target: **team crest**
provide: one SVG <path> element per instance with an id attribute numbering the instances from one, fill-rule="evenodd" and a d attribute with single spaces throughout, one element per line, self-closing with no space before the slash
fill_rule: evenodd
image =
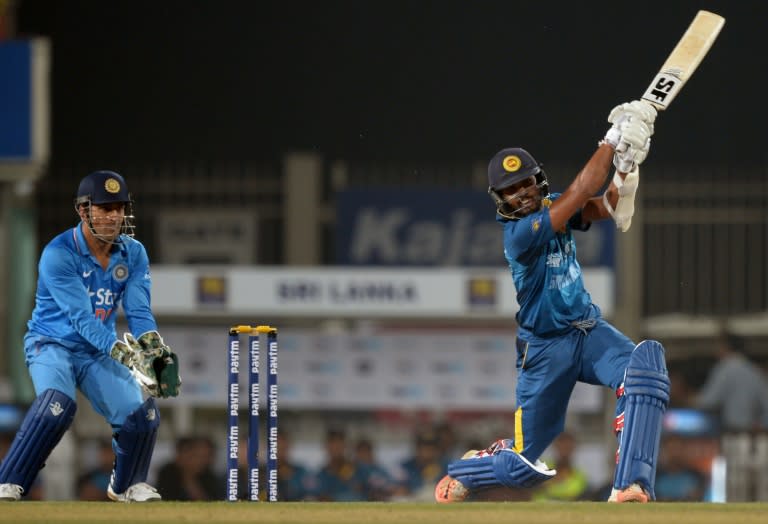
<path id="1" fill-rule="evenodd" d="M 118 282 L 123 282 L 128 278 L 129 272 L 127 266 L 123 264 L 118 264 L 113 270 L 112 275 L 113 279 Z"/>
<path id="2" fill-rule="evenodd" d="M 522 164 L 521 160 L 518 156 L 514 155 L 509 155 L 504 158 L 502 162 L 502 166 L 505 171 L 510 172 L 515 172 L 519 170 Z"/>
<path id="3" fill-rule="evenodd" d="M 116 179 L 112 178 L 108 178 L 105 182 L 105 188 L 107 192 L 114 194 L 118 193 L 120 190 L 120 184 Z"/>
<path id="4" fill-rule="evenodd" d="M 536 233 L 540 229 L 541 225 L 541 218 L 535 218 L 532 222 L 531 227 L 533 232 Z"/>

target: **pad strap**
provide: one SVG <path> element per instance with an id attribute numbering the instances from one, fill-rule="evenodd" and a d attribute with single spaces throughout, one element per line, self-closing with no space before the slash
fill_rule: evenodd
<path id="1" fill-rule="evenodd" d="M 72 423 L 76 410 L 76 402 L 65 394 L 55 389 L 47 389 L 37 396 L 31 405 L 0 467 L 0 483 L 8 483 L 20 485 L 27 494 L 38 473 L 54 448 Z"/>
<path id="2" fill-rule="evenodd" d="M 113 438 L 113 448 L 116 458 L 112 481 L 112 488 L 115 493 L 123 493 L 129 487 L 137 483 L 146 481 L 160 421 L 159 411 L 156 407 L 154 399 L 150 397 L 137 409 L 128 416 L 120 429 Z"/>

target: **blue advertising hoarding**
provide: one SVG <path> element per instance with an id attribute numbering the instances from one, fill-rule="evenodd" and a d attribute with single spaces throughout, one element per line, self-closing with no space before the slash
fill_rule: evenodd
<path id="1" fill-rule="evenodd" d="M 473 189 L 461 190 L 439 189 L 351 189 L 337 193 L 336 263 L 340 265 L 427 266 L 453 266 L 490 267 L 507 265 L 503 255 L 501 224 L 496 222 L 493 203 L 485 192 Z M 595 266 L 614 267 L 615 226 L 611 220 L 594 223 L 587 233 L 576 232 L 580 260 L 583 267 Z"/>
<path id="2" fill-rule="evenodd" d="M 0 158 L 9 159 L 28 159 L 32 157 L 33 151 L 32 128 L 32 58 L 32 43 L 27 41 L 8 41 L 0 43 L 0 94 Z"/>

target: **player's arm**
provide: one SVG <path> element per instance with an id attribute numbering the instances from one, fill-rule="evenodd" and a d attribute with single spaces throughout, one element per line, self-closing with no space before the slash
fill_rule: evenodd
<path id="1" fill-rule="evenodd" d="M 565 192 L 550 208 L 550 216 L 553 229 L 560 230 L 578 210 L 582 210 L 582 222 L 589 222 L 613 216 L 615 207 L 608 209 L 607 205 L 619 206 L 623 197 L 631 194 L 632 203 L 637 185 L 637 166 L 645 160 L 650 147 L 650 137 L 653 133 L 653 125 L 657 112 L 651 105 L 643 101 L 635 101 L 614 107 L 607 120 L 614 125 L 607 132 L 598 149 Z M 616 166 L 618 177 L 614 177 L 607 191 L 606 198 L 594 196 L 604 185 L 612 163 Z M 625 183 L 626 173 L 633 173 L 628 177 L 629 181 Z M 626 212 L 626 205 L 621 209 Z M 630 212 L 627 220 L 631 220 Z"/>
<path id="2" fill-rule="evenodd" d="M 178 357 L 164 341 L 158 331 L 156 321 L 151 310 L 151 278 L 147 253 L 141 244 L 134 242 L 131 246 L 129 278 L 124 291 L 122 306 L 131 332 L 124 335 L 125 343 L 134 351 L 129 366 L 134 377 L 146 392 L 153 396 L 169 397 L 178 395 L 182 381 L 179 375 Z"/>
<path id="3" fill-rule="evenodd" d="M 613 218 L 618 229 L 624 232 L 629 230 L 634 212 L 634 202 L 639 183 L 639 168 L 637 167 L 629 174 L 616 171 L 609 186 L 601 197 L 591 197 L 585 206 L 582 212 L 585 221 L 592 221 Z"/>
<path id="4" fill-rule="evenodd" d="M 549 209 L 551 228 L 556 231 L 561 230 L 567 223 L 571 217 L 586 205 L 590 198 L 594 195 L 604 186 L 608 172 L 611 166 L 614 153 L 614 147 L 608 143 L 602 143 L 595 152 L 573 181 L 557 200 L 553 202 Z M 588 217 L 584 216 L 583 221 L 589 221 Z"/>
<path id="5" fill-rule="evenodd" d="M 137 242 L 130 242 L 129 247 L 129 258 L 130 264 L 128 280 L 126 282 L 121 303 L 130 332 L 138 336 L 144 333 L 157 330 L 157 324 L 151 309 L 151 277 L 148 256 L 143 246 Z"/>

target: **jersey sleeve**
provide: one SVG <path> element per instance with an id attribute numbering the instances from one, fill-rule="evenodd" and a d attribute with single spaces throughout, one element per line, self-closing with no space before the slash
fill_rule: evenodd
<path id="1" fill-rule="evenodd" d="M 130 332 L 137 336 L 153 330 L 157 330 L 157 324 L 151 310 L 151 277 L 148 256 L 144 247 L 136 241 L 131 252 L 129 277 L 126 283 L 122 304 Z"/>
<path id="2" fill-rule="evenodd" d="M 39 277 L 44 282 L 49 293 L 62 312 L 69 320 L 74 330 L 89 343 L 102 352 L 108 353 L 116 340 L 115 333 L 95 317 L 89 294 L 89 290 L 84 284 L 79 274 L 79 267 L 75 260 L 69 252 L 63 249 L 53 248 L 46 248 L 43 252 L 39 264 Z"/>

